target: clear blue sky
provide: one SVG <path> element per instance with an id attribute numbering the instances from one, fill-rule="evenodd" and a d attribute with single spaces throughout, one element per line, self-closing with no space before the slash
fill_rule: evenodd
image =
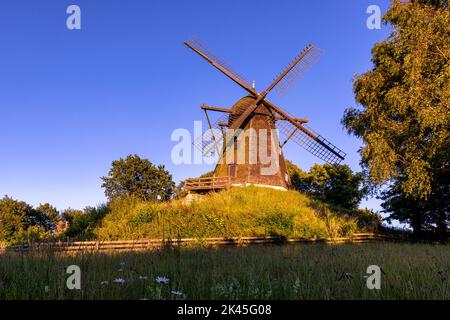
<path id="1" fill-rule="evenodd" d="M 354 73 L 362 73 L 370 68 L 371 46 L 387 37 L 388 29 L 370 30 L 366 27 L 367 7 L 376 3 L 385 13 L 388 0 L 260 1 L 199 1 L 42 0 L 38 1 L 5 0 L 0 3 L 0 196 L 5 194 L 35 205 L 48 201 L 61 209 L 69 207 L 80 208 L 105 201 L 100 178 L 107 173 L 113 160 L 135 153 L 157 164 L 164 164 L 173 174 L 176 181 L 208 171 L 211 167 L 198 165 L 173 165 L 169 154 L 175 143 L 169 138 L 175 128 L 193 129 L 193 120 L 205 120 L 199 107 L 202 102 L 227 108 L 244 95 L 244 91 L 184 46 L 181 42 L 196 34 L 238 70 L 256 81 L 257 89 L 262 89 L 307 43 L 314 43 L 325 51 L 322 57 L 285 97 L 272 93 L 270 99 L 299 117 L 308 117 L 313 128 L 348 153 L 346 162 L 353 170 L 360 170 L 358 150 L 362 143 L 344 132 L 340 123 L 345 108 L 355 105 L 351 81 Z M 286 157 L 306 170 L 317 160 L 295 144 L 285 148 Z M 81 7 L 82 30 L 69 31 L 66 27 L 66 9 L 72 3 Z M 371 200 L 362 204 L 377 209 L 377 201 Z"/>

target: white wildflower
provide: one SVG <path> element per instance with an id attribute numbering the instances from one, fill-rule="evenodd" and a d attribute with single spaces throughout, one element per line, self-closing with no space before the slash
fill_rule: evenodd
<path id="1" fill-rule="evenodd" d="M 183 293 L 180 291 L 171 291 L 171 294 L 175 296 L 179 296 L 177 297 L 183 296 Z"/>
<path id="2" fill-rule="evenodd" d="M 116 278 L 118 279 L 114 279 L 113 282 L 116 283 L 122 284 L 126 282 L 126 280 L 122 278 Z"/>
<path id="3" fill-rule="evenodd" d="M 155 278 L 155 280 L 156 282 L 161 284 L 165 284 L 169 283 L 170 279 L 165 277 L 159 277 L 159 276 Z"/>

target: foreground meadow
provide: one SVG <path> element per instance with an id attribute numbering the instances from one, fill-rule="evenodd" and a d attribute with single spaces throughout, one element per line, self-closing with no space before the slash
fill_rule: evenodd
<path id="1" fill-rule="evenodd" d="M 72 255 L 51 252 L 7 253 L 0 255 L 0 299 L 450 299 L 450 248 L 446 246 L 414 244 L 375 243 L 360 245 L 292 245 L 215 248 L 167 249 L 149 252 L 107 253 L 80 253 Z M 381 290 L 369 290 L 366 286 L 366 268 L 374 264 L 382 267 Z M 66 268 L 70 265 L 78 265 L 81 270 L 81 290 L 69 290 L 66 286 Z"/>

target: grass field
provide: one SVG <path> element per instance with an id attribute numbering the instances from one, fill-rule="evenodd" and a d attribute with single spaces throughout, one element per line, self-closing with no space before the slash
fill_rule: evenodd
<path id="1" fill-rule="evenodd" d="M 66 253 L 43 252 L 21 253 L 7 253 L 0 255 L 0 299 L 450 299 L 450 247 L 436 245 L 381 243 L 358 245 L 294 245 L 215 248 L 168 249 L 157 251 L 136 253 L 86 253 L 70 255 Z M 366 270 L 369 265 L 379 265 L 383 271 L 380 290 L 369 290 L 366 286 Z M 66 267 L 75 264 L 81 268 L 81 290 L 69 290 L 66 286 Z M 171 280 L 167 283 L 156 283 L 155 277 L 165 277 Z M 116 283 L 113 279 L 124 279 L 125 283 Z M 178 296 L 170 291 L 180 291 L 182 295 Z"/>

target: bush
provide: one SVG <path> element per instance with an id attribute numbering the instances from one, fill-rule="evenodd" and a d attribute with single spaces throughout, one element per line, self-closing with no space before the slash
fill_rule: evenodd
<path id="1" fill-rule="evenodd" d="M 366 209 L 357 209 L 359 210 L 354 210 L 354 214 L 356 215 L 357 219 L 357 224 L 360 229 L 370 232 L 374 232 L 378 231 L 381 225 L 382 217 L 378 214 L 374 213 L 370 210 Z"/>
<path id="2" fill-rule="evenodd" d="M 53 239 L 54 235 L 51 231 L 47 231 L 44 227 L 38 226 L 31 226 L 24 230 L 23 230 L 17 234 L 16 241 L 17 243 L 21 243 L 34 244 L 32 243 Z"/>
<path id="3" fill-rule="evenodd" d="M 79 210 L 68 209 L 63 212 L 63 216 L 68 223 L 68 227 L 62 236 L 71 240 L 89 240 L 94 238 L 94 229 L 100 224 L 102 219 L 105 217 L 109 210 L 107 205 L 102 204 L 95 208 L 93 207 L 86 207 L 83 211 Z"/>

